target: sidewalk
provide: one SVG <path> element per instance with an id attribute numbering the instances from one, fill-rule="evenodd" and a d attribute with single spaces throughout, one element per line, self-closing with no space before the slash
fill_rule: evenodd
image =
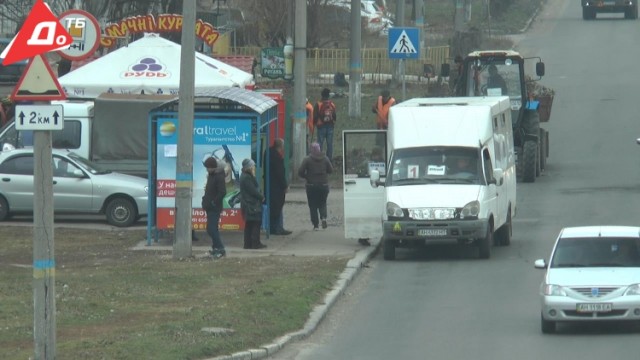
<path id="1" fill-rule="evenodd" d="M 249 250 L 243 249 L 243 231 L 221 231 L 221 236 L 227 252 L 227 257 L 243 257 L 280 255 L 293 256 L 331 256 L 354 257 L 360 252 L 368 253 L 373 252 L 379 239 L 371 239 L 372 247 L 365 247 L 357 243 L 357 239 L 345 239 L 343 225 L 343 193 L 341 188 L 331 189 L 328 200 L 328 228 L 314 231 L 310 219 L 304 187 L 298 186 L 290 188 L 286 196 L 286 202 L 284 208 L 284 223 L 286 229 L 292 231 L 292 234 L 284 236 L 278 235 L 267 235 L 264 230 L 261 235 L 261 240 L 268 248 L 257 250 Z M 209 256 L 208 252 L 211 248 L 211 241 L 205 231 L 198 231 L 197 236 L 199 240 L 192 242 L 192 251 L 194 256 L 199 257 Z M 145 240 L 135 248 L 141 250 L 171 250 L 173 245 L 173 235 L 162 236 L 162 237 L 148 246 Z"/>
<path id="2" fill-rule="evenodd" d="M 291 342 L 303 339 L 312 334 L 332 306 L 343 293 L 351 281 L 375 254 L 380 239 L 370 239 L 371 246 L 361 246 L 356 239 L 345 239 L 343 225 L 343 188 L 331 188 L 328 200 L 328 228 L 313 231 L 304 186 L 292 186 L 287 194 L 284 210 L 284 223 L 286 229 L 293 233 L 286 236 L 272 235 L 268 238 L 263 230 L 261 240 L 268 248 L 257 250 L 243 250 L 243 233 L 239 231 L 225 231 L 221 233 L 228 257 L 287 256 L 333 256 L 350 258 L 345 269 L 321 302 L 312 310 L 306 323 L 300 330 L 281 336 L 269 344 L 228 355 L 219 356 L 207 360 L 240 360 L 265 358 L 275 354 Z M 197 257 L 210 257 L 208 251 L 211 247 L 210 239 L 205 232 L 198 232 L 199 241 L 193 242 L 192 247 L 193 255 Z M 135 248 L 141 250 L 171 249 L 173 239 L 164 237 L 148 246 L 145 240 Z"/>

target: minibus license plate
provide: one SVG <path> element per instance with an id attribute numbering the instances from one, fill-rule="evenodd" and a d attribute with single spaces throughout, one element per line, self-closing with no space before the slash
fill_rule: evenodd
<path id="1" fill-rule="evenodd" d="M 421 236 L 446 236 L 447 234 L 447 230 L 445 229 L 422 229 L 418 230 L 418 235 Z"/>
<path id="2" fill-rule="evenodd" d="M 610 312 L 612 309 L 612 304 L 610 303 L 579 303 L 576 308 L 577 312 Z"/>

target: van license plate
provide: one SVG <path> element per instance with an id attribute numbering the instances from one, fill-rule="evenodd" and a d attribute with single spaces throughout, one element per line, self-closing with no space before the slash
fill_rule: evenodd
<path id="1" fill-rule="evenodd" d="M 577 312 L 608 312 L 612 311 L 612 304 L 610 303 L 579 303 L 576 308 Z"/>
<path id="2" fill-rule="evenodd" d="M 447 230 L 445 229 L 422 229 L 418 230 L 418 235 L 421 236 L 446 236 L 447 234 Z"/>

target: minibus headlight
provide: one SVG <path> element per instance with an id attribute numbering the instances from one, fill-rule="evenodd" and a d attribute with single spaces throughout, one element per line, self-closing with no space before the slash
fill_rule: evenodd
<path id="1" fill-rule="evenodd" d="M 386 213 L 388 217 L 402 218 L 404 215 L 402 208 L 401 208 L 396 204 L 392 202 L 388 202 L 386 205 Z"/>
<path id="2" fill-rule="evenodd" d="M 460 214 L 460 219 L 477 219 L 479 214 L 480 208 L 480 203 L 477 201 L 472 201 L 464 206 Z"/>

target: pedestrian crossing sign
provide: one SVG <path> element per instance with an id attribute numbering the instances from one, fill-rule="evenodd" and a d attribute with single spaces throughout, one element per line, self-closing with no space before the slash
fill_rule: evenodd
<path id="1" fill-rule="evenodd" d="M 401 27 L 394 27 L 389 28 L 388 37 L 389 42 L 388 43 L 389 59 L 418 59 L 420 53 L 419 28 Z"/>

